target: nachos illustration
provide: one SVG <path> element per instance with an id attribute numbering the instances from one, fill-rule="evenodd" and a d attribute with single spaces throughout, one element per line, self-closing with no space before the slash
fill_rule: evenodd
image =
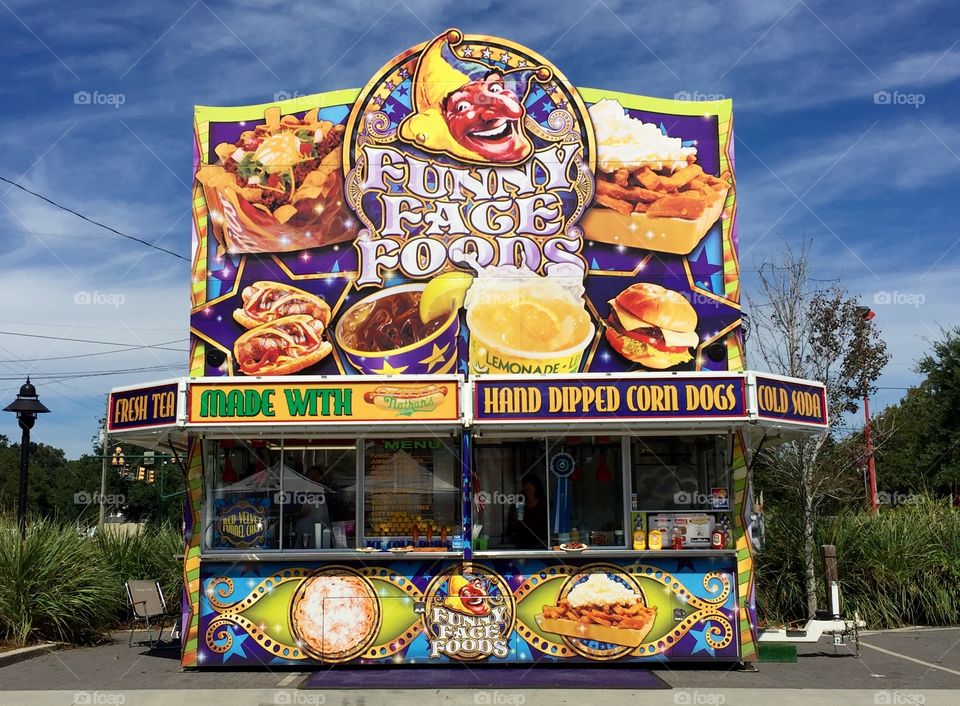
<path id="1" fill-rule="evenodd" d="M 449 590 L 448 595 L 444 602 L 444 606 L 461 614 L 482 616 L 490 613 L 488 602 L 490 581 L 479 577 L 472 577 L 455 574 L 449 578 Z"/>
<path id="2" fill-rule="evenodd" d="M 521 162 L 533 152 L 533 146 L 524 126 L 526 112 L 523 104 L 529 91 L 531 80 L 546 82 L 552 78 L 552 71 L 546 66 L 508 70 L 458 56 L 452 49 L 463 41 L 461 31 L 451 29 L 430 42 L 420 56 L 413 77 L 413 112 L 400 124 L 399 135 L 401 139 L 429 152 L 445 154 L 467 162 L 514 164 Z"/>

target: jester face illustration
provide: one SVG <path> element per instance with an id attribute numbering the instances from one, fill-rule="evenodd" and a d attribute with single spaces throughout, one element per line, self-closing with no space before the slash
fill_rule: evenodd
<path id="1" fill-rule="evenodd" d="M 464 39 L 458 30 L 449 30 L 429 43 L 419 58 L 413 78 L 413 112 L 400 125 L 400 138 L 426 151 L 446 154 L 464 161 L 482 163 L 516 164 L 526 159 L 534 150 L 524 124 L 526 115 L 523 103 L 528 94 L 531 80 L 546 82 L 553 74 L 547 67 L 508 70 L 457 56 L 453 48 Z"/>
<path id="2" fill-rule="evenodd" d="M 449 580 L 449 592 L 444 604 L 448 608 L 462 614 L 483 616 L 490 613 L 488 602 L 489 582 L 477 577 L 471 580 L 461 575 L 452 575 Z"/>

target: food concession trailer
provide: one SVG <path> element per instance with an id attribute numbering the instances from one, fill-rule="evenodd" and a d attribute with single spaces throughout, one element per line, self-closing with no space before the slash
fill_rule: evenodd
<path id="1" fill-rule="evenodd" d="M 731 109 L 729 100 L 693 104 L 574 87 L 544 57 L 506 40 L 450 30 L 392 59 L 361 91 L 342 91 L 241 108 L 196 109 L 190 377 L 116 390 L 110 396 L 107 431 L 113 440 L 172 449 L 184 463 L 186 486 L 182 664 L 186 668 L 324 664 L 693 660 L 746 661 L 757 659 L 749 460 L 757 448 L 827 429 L 824 385 L 744 370 Z"/>

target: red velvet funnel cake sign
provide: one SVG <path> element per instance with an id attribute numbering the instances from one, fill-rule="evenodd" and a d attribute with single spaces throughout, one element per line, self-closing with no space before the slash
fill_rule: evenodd
<path id="1" fill-rule="evenodd" d="M 731 102 L 689 103 L 573 87 L 545 57 L 512 42 L 451 29 L 389 61 L 361 91 L 339 91 L 244 108 L 196 108 L 195 258 L 194 262 L 191 371 L 195 375 L 367 374 L 568 374 L 641 370 L 738 370 L 742 368 Z"/>

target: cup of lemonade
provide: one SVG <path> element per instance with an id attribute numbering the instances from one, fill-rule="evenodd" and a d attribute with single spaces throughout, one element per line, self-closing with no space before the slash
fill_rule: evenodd
<path id="1" fill-rule="evenodd" d="M 571 287 L 562 285 L 557 278 L 542 277 L 528 271 L 514 269 L 508 276 L 477 277 L 468 293 L 465 301 L 467 325 L 470 333 L 469 354 L 470 371 L 474 374 L 554 374 L 573 373 L 579 370 L 584 351 L 591 343 L 596 330 L 582 300 L 582 281 Z"/>

